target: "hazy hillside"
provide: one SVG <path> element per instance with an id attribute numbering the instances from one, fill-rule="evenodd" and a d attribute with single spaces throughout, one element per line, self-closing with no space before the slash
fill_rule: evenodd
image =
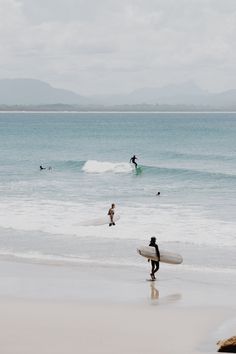
<path id="1" fill-rule="evenodd" d="M 88 99 L 68 90 L 54 88 L 49 84 L 39 80 L 29 79 L 0 79 L 0 104 L 12 105 L 19 104 L 23 105 L 38 104 L 53 104 L 57 103 L 70 104 L 85 104 L 90 103 Z"/>
<path id="2" fill-rule="evenodd" d="M 236 90 L 231 90 L 220 93 L 211 93 L 198 87 L 194 82 L 187 82 L 179 85 L 170 85 L 159 88 L 141 88 L 126 95 L 108 95 L 106 96 L 98 95 L 91 97 L 92 101 L 98 104 L 112 105 L 127 104 L 138 104 L 179 105 L 211 106 L 213 107 L 232 106 L 236 106 Z"/>
<path id="3" fill-rule="evenodd" d="M 211 93 L 200 88 L 193 82 L 187 82 L 177 85 L 170 85 L 159 88 L 141 88 L 125 95 L 96 95 L 89 97 L 82 96 L 68 90 L 54 88 L 49 84 L 39 80 L 29 79 L 2 79 L 0 82 L 0 105 L 37 105 L 84 105 L 88 106 L 95 105 L 107 106 L 126 105 L 174 105 L 183 105 L 188 106 L 220 108 L 224 107 L 230 109 L 230 107 L 236 107 L 236 90 L 230 90 L 220 93 Z M 102 107 L 97 108 L 102 110 Z"/>

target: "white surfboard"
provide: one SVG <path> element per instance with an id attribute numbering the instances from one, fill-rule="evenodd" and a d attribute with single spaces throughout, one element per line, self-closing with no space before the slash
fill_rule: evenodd
<path id="1" fill-rule="evenodd" d="M 82 226 L 98 226 L 105 225 L 110 223 L 110 217 L 109 215 L 105 215 L 104 217 L 88 220 L 81 223 Z M 116 214 L 115 214 L 113 218 L 114 222 L 117 222 L 120 218 L 120 216 Z"/>
<path id="2" fill-rule="evenodd" d="M 162 250 L 160 250 L 160 262 L 172 264 L 181 264 L 183 261 L 183 259 L 181 255 L 166 251 Z M 158 260 L 156 255 L 156 251 L 154 247 L 148 246 L 142 246 L 138 248 L 137 251 L 140 255 L 146 258 L 156 261 Z"/>

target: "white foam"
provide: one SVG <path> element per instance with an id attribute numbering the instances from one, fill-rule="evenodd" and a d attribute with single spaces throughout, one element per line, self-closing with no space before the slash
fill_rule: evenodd
<path id="1" fill-rule="evenodd" d="M 32 251 L 18 252 L 10 250 L 0 250 L 0 258 L 8 259 L 10 260 L 14 259 L 32 262 L 34 263 L 51 264 L 82 264 L 82 263 L 86 264 L 90 264 L 104 266 L 108 265 L 111 266 L 130 266 L 143 267 L 143 264 L 139 264 L 123 258 L 118 261 L 111 259 L 92 259 L 79 256 L 72 255 L 66 254 L 61 256 L 52 254 L 46 254 L 36 251 Z"/>
<path id="2" fill-rule="evenodd" d="M 150 205 L 144 205 L 136 203 L 129 203 L 129 205 L 120 205 L 116 212 L 121 218 L 115 227 L 110 228 L 106 225 L 99 227 L 94 225 L 89 227 L 85 226 L 85 222 L 89 216 L 99 217 L 106 216 L 109 205 L 101 201 L 89 205 L 81 203 L 61 201 L 43 200 L 25 201 L 21 200 L 15 201 L 7 200 L 9 201 L 0 201 L 0 226 L 4 228 L 11 228 L 16 230 L 35 231 L 42 231 L 50 234 L 71 235 L 78 237 L 116 238 L 125 240 L 134 239 L 143 241 L 148 239 L 152 236 L 158 236 L 158 242 L 184 242 L 196 244 L 232 246 L 236 246 L 235 231 L 235 223 L 225 222 L 216 219 L 212 219 L 201 210 L 190 210 L 182 206 L 176 207 L 172 205 L 166 205 L 158 208 Z"/>
<path id="3" fill-rule="evenodd" d="M 110 223 L 110 217 L 107 215 L 104 216 L 99 218 L 98 218 L 87 220 L 83 222 L 81 222 L 80 226 L 95 226 L 106 225 Z M 114 223 L 120 219 L 120 216 L 116 214 L 115 214 L 113 218 Z"/>
<path id="4" fill-rule="evenodd" d="M 83 171 L 87 173 L 105 173 L 109 172 L 118 173 L 129 173 L 133 171 L 131 164 L 124 162 L 115 163 L 111 162 L 107 162 L 92 160 L 87 160 L 82 168 Z"/>

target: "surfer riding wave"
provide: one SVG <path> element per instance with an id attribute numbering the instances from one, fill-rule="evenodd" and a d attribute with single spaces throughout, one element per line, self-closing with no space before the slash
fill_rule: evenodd
<path id="1" fill-rule="evenodd" d="M 138 166 L 135 160 L 139 159 L 134 155 L 130 158 L 130 163 L 133 163 L 135 166 L 136 169 Z"/>

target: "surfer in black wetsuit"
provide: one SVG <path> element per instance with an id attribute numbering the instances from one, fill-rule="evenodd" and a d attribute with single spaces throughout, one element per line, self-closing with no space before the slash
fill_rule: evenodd
<path id="1" fill-rule="evenodd" d="M 160 254 L 158 246 L 156 243 L 156 237 L 151 237 L 151 239 L 149 245 L 149 246 L 154 247 L 155 247 L 156 253 L 158 260 L 158 261 L 151 260 L 151 265 L 152 269 L 150 275 L 151 275 L 151 279 L 154 280 L 156 279 L 155 274 L 159 269 Z"/>
<path id="2" fill-rule="evenodd" d="M 47 167 L 42 167 L 44 166 L 40 165 L 40 170 L 42 171 L 43 170 L 47 170 L 51 171 L 52 169 L 52 167 L 51 166 Z"/>
<path id="3" fill-rule="evenodd" d="M 137 160 L 137 158 L 134 154 L 133 157 L 130 158 L 130 164 L 132 162 L 135 166 L 135 168 L 137 168 L 137 164 L 135 160 Z"/>

